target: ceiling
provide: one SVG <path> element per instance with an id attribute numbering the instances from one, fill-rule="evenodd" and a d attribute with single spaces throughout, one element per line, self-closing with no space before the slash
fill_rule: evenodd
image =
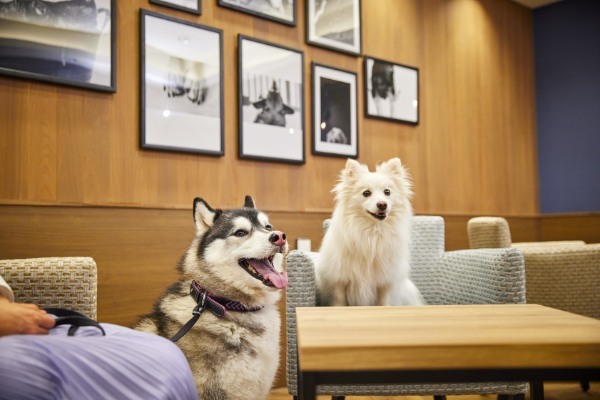
<path id="1" fill-rule="evenodd" d="M 556 2 L 561 1 L 562 0 L 512 0 L 514 1 L 529 8 L 533 9 L 545 6 Z"/>

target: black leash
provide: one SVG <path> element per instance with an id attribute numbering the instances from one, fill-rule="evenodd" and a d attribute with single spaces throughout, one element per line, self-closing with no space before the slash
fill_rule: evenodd
<path id="1" fill-rule="evenodd" d="M 64 325 L 71 325 L 68 331 L 68 336 L 74 336 L 75 333 L 80 326 L 92 326 L 98 328 L 102 332 L 102 336 L 106 336 L 105 332 L 101 325 L 96 321 L 78 312 L 69 309 L 61 308 L 45 308 L 44 310 L 48 313 L 56 316 L 55 322 L 55 326 Z"/>
<path id="2" fill-rule="evenodd" d="M 207 309 L 220 319 L 225 315 L 227 310 L 241 312 L 251 312 L 261 310 L 264 306 L 248 307 L 238 302 L 222 298 L 216 296 L 212 296 L 194 280 L 193 280 L 190 286 L 190 294 L 197 304 L 192 311 L 193 316 L 170 340 L 175 343 L 188 332 L 193 327 L 200 317 L 203 311 Z"/>

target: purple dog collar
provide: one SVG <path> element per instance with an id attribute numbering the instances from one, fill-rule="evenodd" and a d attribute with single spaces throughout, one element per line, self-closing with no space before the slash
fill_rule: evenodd
<path id="1" fill-rule="evenodd" d="M 218 317 L 223 317 L 227 311 L 246 312 L 252 312 L 261 310 L 264 306 L 248 307 L 238 302 L 223 298 L 211 295 L 194 280 L 193 280 L 190 286 L 190 294 L 194 299 L 201 309 L 207 309 Z"/>

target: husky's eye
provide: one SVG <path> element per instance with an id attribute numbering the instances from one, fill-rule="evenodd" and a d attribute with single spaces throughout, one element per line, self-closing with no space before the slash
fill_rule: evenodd
<path id="1" fill-rule="evenodd" d="M 372 193 L 370 192 L 372 191 L 366 190 L 362 193 L 363 197 L 370 197 Z"/>
<path id="2" fill-rule="evenodd" d="M 270 231 L 274 230 L 273 229 L 272 225 L 266 225 L 265 228 L 266 230 Z"/>
<path id="3" fill-rule="evenodd" d="M 240 229 L 233 234 L 237 237 L 243 237 L 247 235 L 249 233 L 246 230 Z"/>
<path id="4" fill-rule="evenodd" d="M 384 191 L 384 195 L 389 196 L 390 196 L 391 192 L 389 189 L 385 189 Z"/>

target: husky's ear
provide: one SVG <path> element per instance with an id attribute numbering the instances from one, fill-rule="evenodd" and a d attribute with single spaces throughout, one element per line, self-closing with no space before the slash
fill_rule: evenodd
<path id="1" fill-rule="evenodd" d="M 255 204 L 251 196 L 246 194 L 245 199 L 244 207 L 249 208 L 256 208 L 255 205 Z"/>
<path id="2" fill-rule="evenodd" d="M 345 166 L 344 170 L 342 172 L 342 179 L 354 179 L 360 173 L 366 171 L 368 172 L 368 168 L 364 165 L 361 164 L 357 161 L 353 159 L 348 159 Z"/>
<path id="3" fill-rule="evenodd" d="M 377 167 L 377 171 L 387 173 L 398 176 L 402 178 L 407 177 L 407 172 L 405 168 L 402 164 L 399 158 L 396 157 L 382 163 Z"/>
<path id="4" fill-rule="evenodd" d="M 221 214 L 223 212 L 220 210 L 214 210 L 210 207 L 206 201 L 200 198 L 195 198 L 193 206 L 194 221 L 195 223 L 197 233 L 200 234 L 212 227 L 214 223 Z"/>

